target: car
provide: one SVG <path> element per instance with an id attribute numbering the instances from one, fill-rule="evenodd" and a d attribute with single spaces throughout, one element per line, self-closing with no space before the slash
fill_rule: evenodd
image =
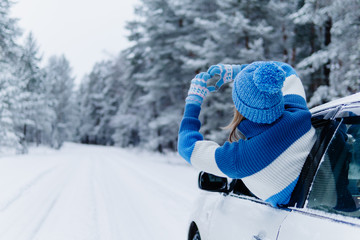
<path id="1" fill-rule="evenodd" d="M 296 186 L 292 194 L 289 204 L 280 206 L 274 207 L 253 195 L 240 179 L 233 179 L 220 177 L 204 172 L 200 172 L 198 182 L 199 188 L 203 190 L 200 195 L 189 223 L 188 240 L 239 240 L 243 239 L 266 240 L 284 240 L 325 239 L 329 240 L 350 239 L 360 239 L 360 92 L 356 94 L 321 105 L 310 110 L 312 114 L 312 123 L 316 130 L 317 139 L 303 167 Z"/>

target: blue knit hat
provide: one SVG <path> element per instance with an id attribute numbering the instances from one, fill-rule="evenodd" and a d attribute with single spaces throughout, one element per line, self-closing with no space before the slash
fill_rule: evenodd
<path id="1" fill-rule="evenodd" d="M 285 79 L 285 72 L 274 62 L 254 62 L 242 70 L 235 78 L 232 93 L 232 97 L 236 108 L 243 116 L 251 121 L 258 123 L 272 123 L 281 116 L 284 110 L 284 104 L 282 90 L 283 83 Z"/>

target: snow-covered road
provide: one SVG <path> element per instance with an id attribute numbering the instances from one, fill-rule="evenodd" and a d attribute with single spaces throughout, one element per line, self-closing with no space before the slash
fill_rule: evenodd
<path id="1" fill-rule="evenodd" d="M 47 149 L 33 149 L 29 155 L 4 157 L 0 158 L 0 240 L 20 240 L 25 239 L 64 240 L 119 239 L 123 240 L 150 239 L 186 239 L 187 224 L 196 196 L 199 192 L 197 188 L 197 171 L 187 165 L 176 156 L 164 156 L 142 152 L 130 151 L 112 147 L 106 147 L 82 145 L 68 143 L 59 151 Z"/>

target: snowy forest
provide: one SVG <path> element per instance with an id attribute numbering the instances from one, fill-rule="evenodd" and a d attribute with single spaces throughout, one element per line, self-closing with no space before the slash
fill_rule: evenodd
<path id="1" fill-rule="evenodd" d="M 52 56 L 42 67 L 40 50 L 34 36 L 30 33 L 21 44 L 18 40 L 22 35 L 16 20 L 8 16 L 13 4 L 11 0 L 0 0 L 0 151 L 5 148 L 15 149 L 19 153 L 26 153 L 29 145 L 48 145 L 54 148 L 60 148 L 65 140 L 89 144 L 112 145 L 122 147 L 136 147 L 161 152 L 176 151 L 178 129 L 184 108 L 184 102 L 191 79 L 198 73 L 217 63 L 243 64 L 261 60 L 273 60 L 286 62 L 294 66 L 305 85 L 309 107 L 358 92 L 360 87 L 360 0 L 298 0 L 294 1 L 272 0 L 141 0 L 135 10 L 136 18 L 127 23 L 128 39 L 133 45 L 105 61 L 97 62 L 89 73 L 83 77 L 80 86 L 75 86 L 71 65 L 65 56 Z M 227 134 L 222 129 L 232 118 L 231 84 L 223 87 L 219 92 L 210 94 L 203 105 L 201 116 L 202 132 L 206 138 L 220 143 L 226 140 Z"/>

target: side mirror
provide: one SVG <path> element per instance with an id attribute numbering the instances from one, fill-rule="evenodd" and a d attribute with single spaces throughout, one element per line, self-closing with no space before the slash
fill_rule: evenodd
<path id="1" fill-rule="evenodd" d="M 200 172 L 198 181 L 198 185 L 200 189 L 213 192 L 223 192 L 227 193 L 229 192 L 228 187 L 228 182 L 227 178 L 221 177 L 204 172 Z"/>

